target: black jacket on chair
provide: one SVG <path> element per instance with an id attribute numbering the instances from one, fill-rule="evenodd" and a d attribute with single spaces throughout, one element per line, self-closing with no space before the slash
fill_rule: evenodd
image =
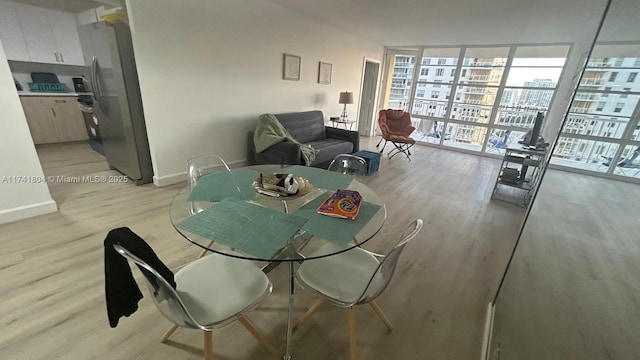
<path id="1" fill-rule="evenodd" d="M 122 227 L 110 231 L 104 241 L 104 248 L 105 292 L 107 309 L 110 326 L 113 328 L 117 326 L 120 317 L 124 316 L 128 317 L 138 309 L 138 302 L 143 296 L 133 276 L 127 260 L 116 251 L 113 245 L 118 244 L 148 264 L 175 288 L 176 284 L 172 273 L 144 240 L 128 228 Z M 157 280 L 145 269 L 139 266 L 144 275 L 153 283 Z"/>

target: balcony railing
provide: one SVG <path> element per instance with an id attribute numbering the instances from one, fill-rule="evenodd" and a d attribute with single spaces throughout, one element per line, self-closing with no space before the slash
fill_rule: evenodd
<path id="1" fill-rule="evenodd" d="M 392 79 L 409 79 L 413 77 L 413 74 L 395 73 L 394 73 L 392 77 Z"/>
<path id="2" fill-rule="evenodd" d="M 394 64 L 394 68 L 413 68 L 414 66 L 414 64 L 413 63 L 405 62 L 397 62 Z"/>
<path id="3" fill-rule="evenodd" d="M 466 80 L 470 82 L 487 82 L 491 80 L 491 76 L 489 75 L 471 75 L 467 77 Z"/>
<path id="4" fill-rule="evenodd" d="M 584 113 L 588 113 L 590 109 L 590 106 L 585 107 L 585 106 L 575 106 L 570 108 L 570 112 Z"/>
<path id="5" fill-rule="evenodd" d="M 596 94 L 581 93 L 577 93 L 575 96 L 575 100 L 589 101 L 596 100 L 598 99 L 598 95 Z"/>
<path id="6" fill-rule="evenodd" d="M 492 60 L 480 60 L 473 62 L 469 63 L 468 67 L 469 66 L 474 67 L 484 67 L 501 66 L 501 64 Z"/>
<path id="7" fill-rule="evenodd" d="M 593 60 L 588 62 L 587 67 L 610 67 L 611 65 L 607 62 L 599 61 L 595 60 L 594 62 Z"/>
<path id="8" fill-rule="evenodd" d="M 489 94 L 489 89 L 483 88 L 478 88 L 466 87 L 461 89 L 463 94 L 475 94 L 480 95 Z"/>
<path id="9" fill-rule="evenodd" d="M 600 85 L 604 84 L 604 83 L 603 79 L 599 78 L 583 78 L 581 82 L 580 81 L 580 85 Z"/>

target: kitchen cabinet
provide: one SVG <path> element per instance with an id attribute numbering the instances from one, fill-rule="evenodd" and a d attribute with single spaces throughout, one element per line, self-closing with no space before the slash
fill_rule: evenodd
<path id="1" fill-rule="evenodd" d="M 60 63 L 72 65 L 79 65 L 84 66 L 85 64 L 79 38 L 78 27 L 74 14 L 58 11 L 52 11 L 48 14 L 51 21 L 51 28 L 54 40 L 57 50 L 60 55 Z"/>
<path id="2" fill-rule="evenodd" d="M 18 3 L 13 3 L 0 0 L 0 34 L 8 59 L 13 60 L 85 66 L 79 39 L 76 19 L 74 14 Z"/>
<path id="3" fill-rule="evenodd" d="M 16 3 L 10 2 L 0 1 L 0 38 L 4 47 L 6 56 L 8 60 L 30 61 L 29 53 L 27 47 L 17 16 L 16 7 Z"/>
<path id="4" fill-rule="evenodd" d="M 18 18 L 22 32 L 26 42 L 30 57 L 30 61 L 34 62 L 51 63 L 57 63 L 58 56 L 51 29 L 50 21 L 48 15 L 49 10 L 29 5 L 20 4 L 16 4 Z"/>
<path id="5" fill-rule="evenodd" d="M 21 100 L 23 108 L 32 137 L 35 144 L 57 143 L 63 142 L 87 140 L 88 137 L 81 110 L 79 108 L 76 97 L 46 96 L 22 96 Z"/>

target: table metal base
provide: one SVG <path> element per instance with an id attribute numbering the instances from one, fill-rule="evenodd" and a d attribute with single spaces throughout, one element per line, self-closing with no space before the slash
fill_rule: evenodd
<path id="1" fill-rule="evenodd" d="M 291 360 L 291 347 L 293 327 L 294 290 L 295 288 L 295 263 L 297 262 L 301 263 L 304 259 L 304 256 L 297 250 L 303 248 L 313 237 L 313 235 L 307 233 L 296 237 L 292 241 L 289 246 L 285 247 L 281 252 L 273 258 L 275 259 L 261 269 L 266 274 L 273 270 L 283 262 L 278 259 L 289 258 L 289 259 L 294 258 L 295 260 L 291 261 L 287 261 L 289 265 L 289 294 L 287 324 L 286 342 L 284 360 Z"/>
<path id="2" fill-rule="evenodd" d="M 295 277 L 294 262 L 290 261 L 289 264 L 290 277 L 289 286 L 289 295 L 288 312 L 287 327 L 286 342 L 284 360 L 291 360 L 291 347 L 292 329 L 294 298 L 294 281 Z"/>

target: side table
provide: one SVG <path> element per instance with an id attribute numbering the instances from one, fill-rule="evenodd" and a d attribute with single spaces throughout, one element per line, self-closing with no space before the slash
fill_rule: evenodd
<path id="1" fill-rule="evenodd" d="M 352 130 L 352 128 L 353 124 L 357 121 L 353 120 L 340 120 L 339 118 L 337 119 L 331 119 L 329 120 L 333 123 L 333 127 L 339 128 L 341 123 L 343 125 L 344 129 L 348 130 Z M 347 127 L 348 125 L 348 129 Z"/>

